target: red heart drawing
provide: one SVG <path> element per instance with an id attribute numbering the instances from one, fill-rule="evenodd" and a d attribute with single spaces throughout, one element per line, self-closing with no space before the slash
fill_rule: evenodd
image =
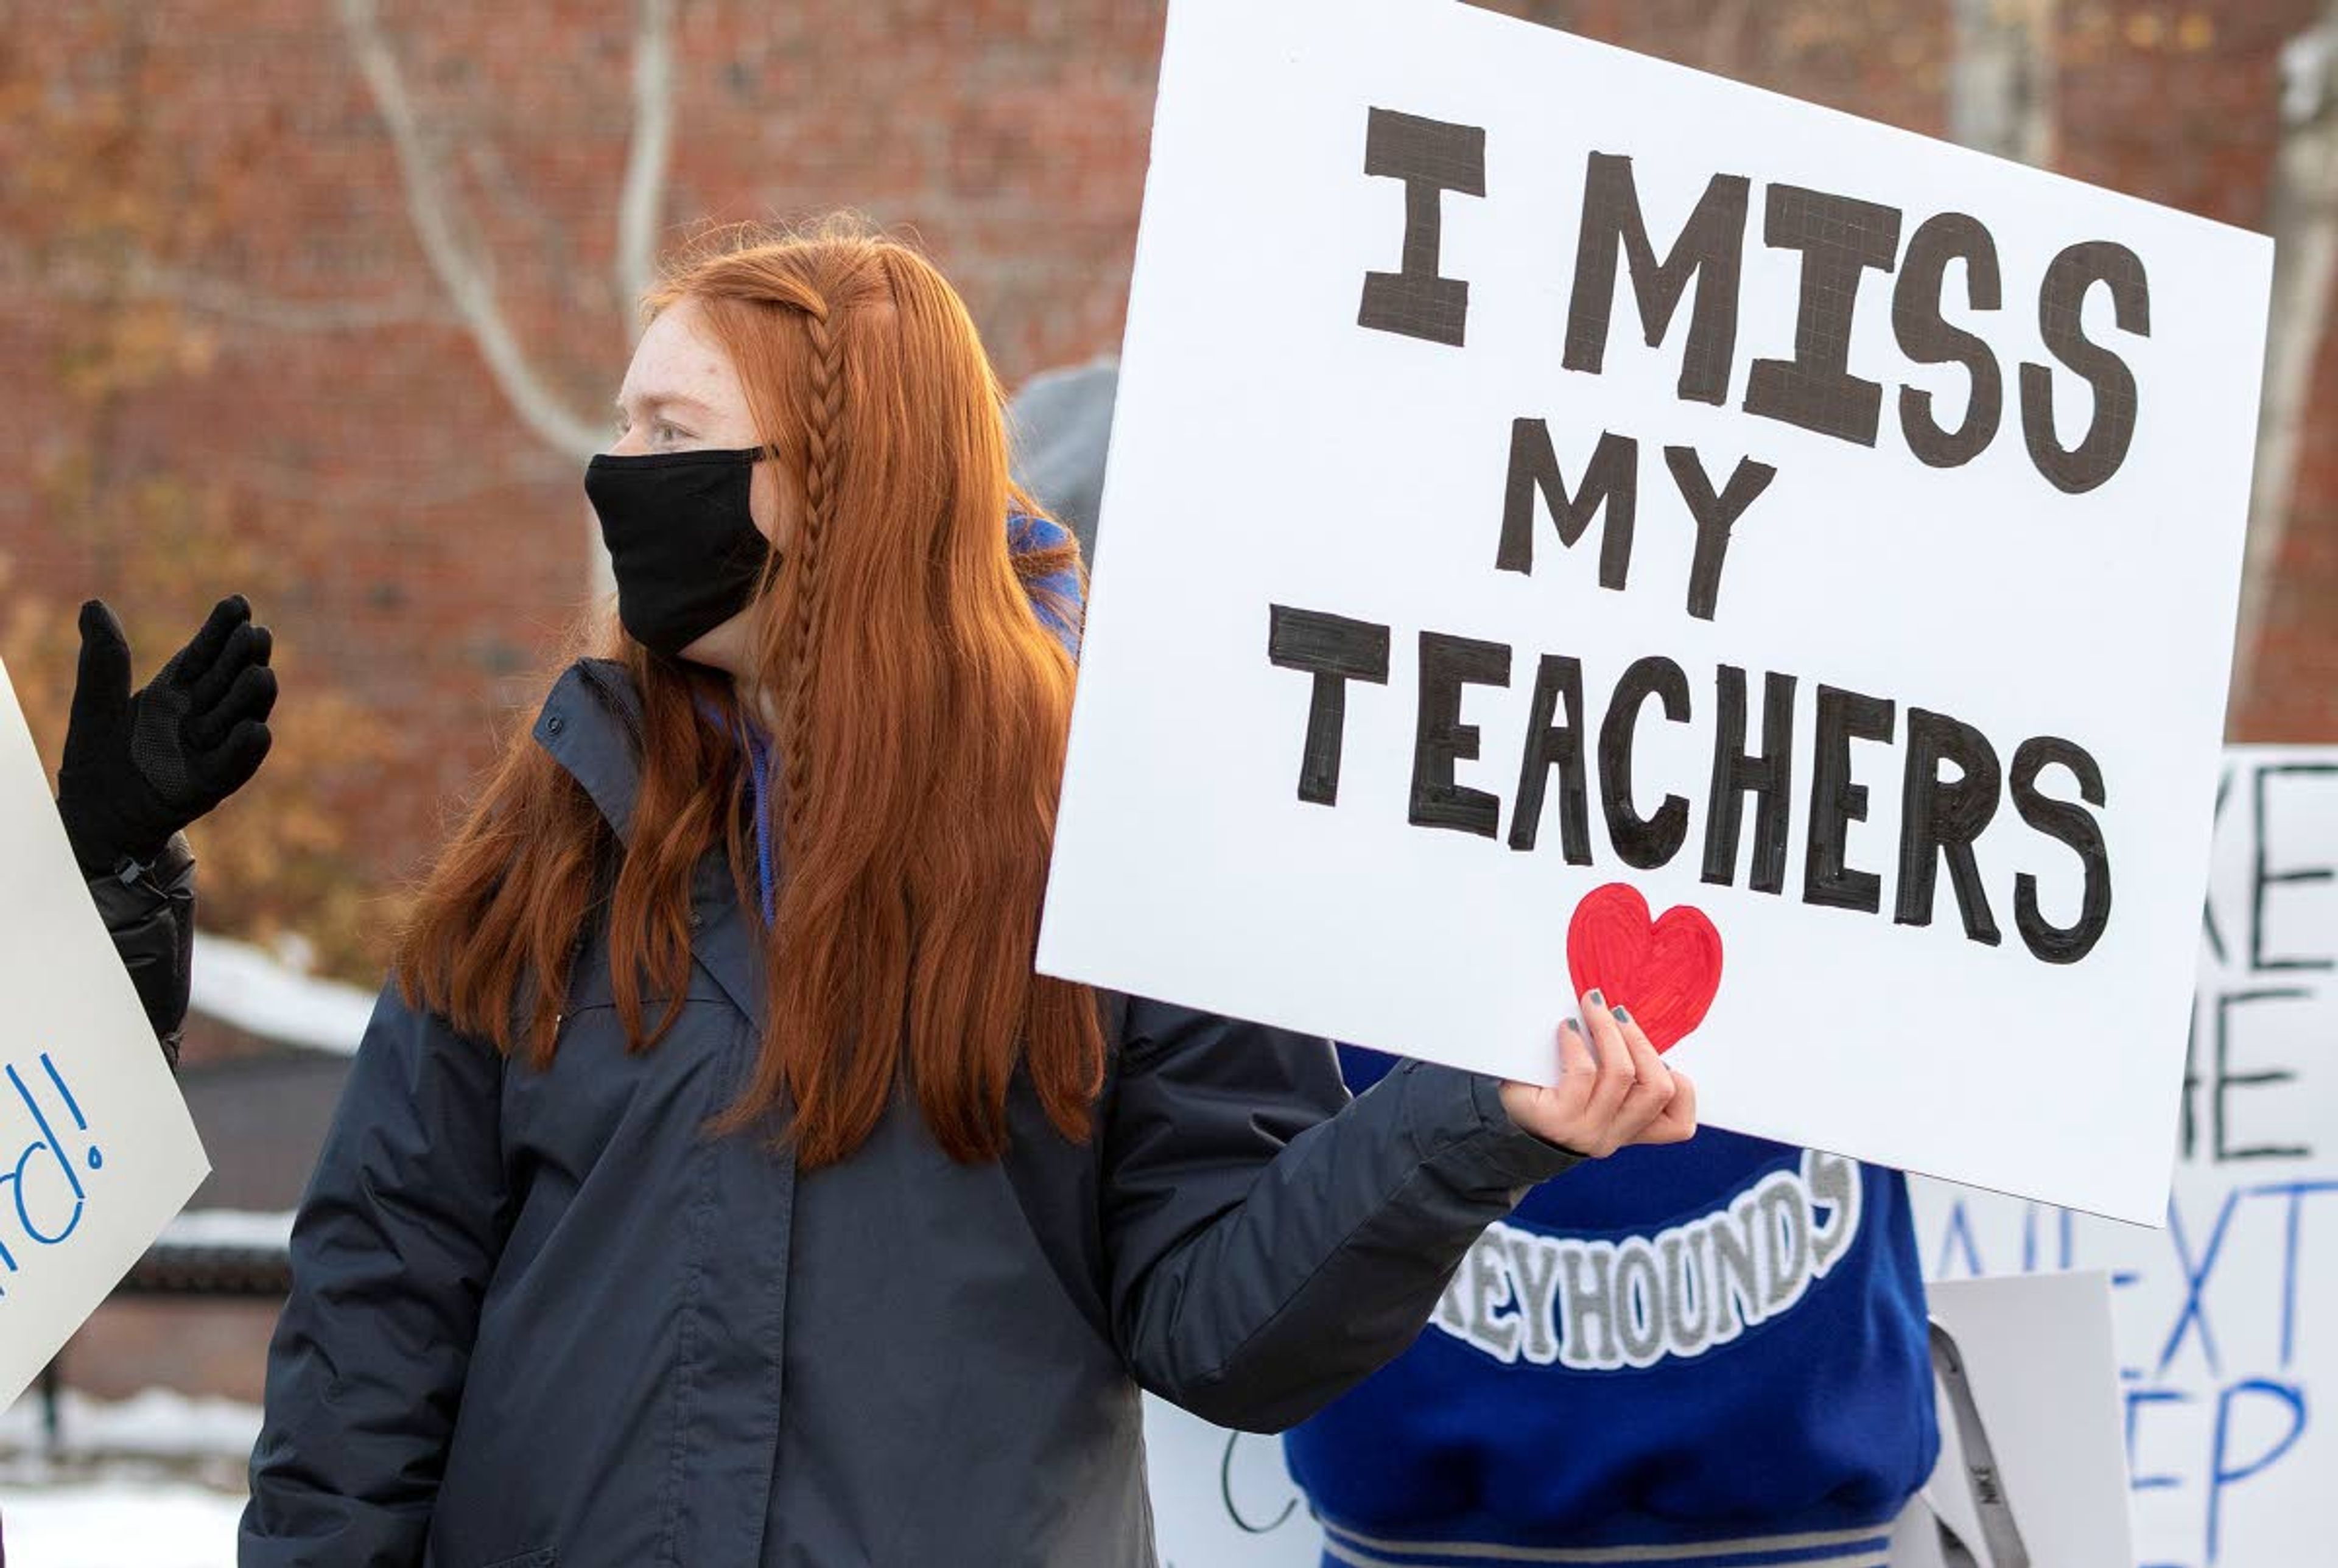
<path id="1" fill-rule="evenodd" d="M 1617 883 L 1599 887 L 1582 899 L 1571 916 L 1567 946 L 1568 967 L 1577 996 L 1596 986 L 1610 1004 L 1623 1004 L 1659 1053 L 1666 1051 L 1700 1024 L 1716 995 L 1723 970 L 1723 944 L 1717 929 L 1702 911 L 1690 906 L 1675 906 L 1653 922 L 1645 897 L 1630 885 Z"/>

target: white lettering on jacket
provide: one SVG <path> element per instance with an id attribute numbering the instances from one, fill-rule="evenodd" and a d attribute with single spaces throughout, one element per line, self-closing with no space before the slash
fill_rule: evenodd
<path id="1" fill-rule="evenodd" d="M 1645 1367 L 1666 1357 L 1693 1357 L 1734 1340 L 1748 1328 L 1793 1309 L 1816 1280 L 1826 1278 L 1857 1237 L 1864 1187 L 1855 1161 L 1805 1150 L 1799 1169 L 1772 1171 L 1738 1194 L 1725 1207 L 1654 1234 L 1613 1240 L 1556 1237 L 1499 1221 L 1488 1228 L 1449 1283 L 1431 1322 L 1434 1327 L 1506 1363 L 1554 1364 L 1586 1371 Z"/>

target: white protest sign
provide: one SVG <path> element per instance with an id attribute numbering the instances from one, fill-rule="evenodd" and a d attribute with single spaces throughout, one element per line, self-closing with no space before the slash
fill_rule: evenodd
<path id="1" fill-rule="evenodd" d="M 1928 1271 L 1949 1277 L 2077 1268 L 2111 1271 L 2138 1560 L 2156 1568 L 2280 1568 L 2330 1560 L 2330 1507 L 2338 1468 L 2338 750 L 2240 747 L 2227 752 L 2210 894 L 2197 928 L 2200 957 L 2175 1181 L 2164 1231 L 2144 1230 L 2019 1201 L 1920 1181 L 1914 1186 L 1920 1248 Z"/>
<path id="2" fill-rule="evenodd" d="M 1221 1429 L 1154 1396 L 1144 1400 L 1144 1434 L 1149 1488 L 1161 1568 L 1319 1568 L 1324 1538 L 1287 1467 L 1280 1437 Z"/>
<path id="3" fill-rule="evenodd" d="M 0 1028 L 0 1406 L 14 1399 L 95 1308 L 199 1185 L 210 1168 L 144 1014 L 66 843 L 36 751 L 4 668 L 0 670 L 0 989 L 7 1009 Z"/>
<path id="4" fill-rule="evenodd" d="M 1084 657 L 1039 961 L 1044 971 L 1522 1079 L 1550 1074 L 1554 1024 L 1596 983 L 1679 1047 L 1715 1124 L 2142 1220 L 2164 1208 L 2191 944 L 2207 855 L 2271 262 L 2263 238 L 1443 0 L 1173 0 Z"/>
<path id="5" fill-rule="evenodd" d="M 1935 1473 L 1896 1534 L 1891 1568 L 1952 1568 L 1960 1560 L 1942 1550 L 1942 1524 L 1980 1568 L 2131 1568 L 2132 1556 L 2107 1285 L 2102 1274 L 2076 1274 L 1960 1281 L 1937 1287 L 1930 1298 L 1941 1452 Z"/>

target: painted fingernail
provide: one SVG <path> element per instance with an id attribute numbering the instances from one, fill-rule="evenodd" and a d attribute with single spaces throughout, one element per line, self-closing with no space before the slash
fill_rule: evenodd
<path id="1" fill-rule="evenodd" d="M 1601 990 L 1597 988 L 1594 988 L 1586 995 L 1586 1001 L 1588 1004 L 1595 1007 L 1606 1005 Z"/>
<path id="2" fill-rule="evenodd" d="M 1576 1020 L 1572 1018 L 1568 1018 L 1562 1021 L 1559 1026 L 1561 1033 L 1580 1033 L 1580 1028 Z"/>
<path id="3" fill-rule="evenodd" d="M 1613 1015 L 1619 1022 L 1627 1024 L 1632 1021 L 1626 1008 L 1619 1004 L 1612 1007 Z"/>

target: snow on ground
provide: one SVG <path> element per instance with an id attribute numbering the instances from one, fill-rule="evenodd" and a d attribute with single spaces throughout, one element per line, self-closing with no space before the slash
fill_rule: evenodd
<path id="1" fill-rule="evenodd" d="M 5 1536 L 6 1561 L 19 1568 L 233 1568 L 236 1528 L 243 1504 L 242 1473 L 262 1417 L 257 1406 L 152 1388 L 123 1401 L 97 1400 L 68 1388 L 60 1398 L 60 1445 L 53 1454 L 46 1443 L 42 1403 L 35 1392 L 0 1412 L 0 1536 Z"/>
<path id="2" fill-rule="evenodd" d="M 258 946 L 198 933 L 192 973 L 192 1008 L 258 1037 L 346 1055 L 354 1054 L 369 1019 L 376 997 L 359 988 L 309 975 Z"/>
<path id="3" fill-rule="evenodd" d="M 293 1211 L 262 1212 L 231 1210 L 186 1210 L 166 1225 L 156 1243 L 157 1247 L 195 1250 L 222 1248 L 247 1249 L 258 1251 L 283 1251 L 289 1247 L 294 1219 Z"/>
<path id="4" fill-rule="evenodd" d="M 192 1398 L 166 1389 L 149 1389 L 123 1401 L 96 1400 L 67 1388 L 60 1397 L 61 1460 L 74 1461 L 120 1456 L 167 1459 L 247 1458 L 260 1429 L 261 1413 L 259 1406 L 220 1398 Z M 13 1474 L 45 1454 L 42 1401 L 35 1390 L 0 1414 L 0 1454 L 16 1461 L 6 1467 Z"/>
<path id="5" fill-rule="evenodd" d="M 0 1529 L 4 1529 L 7 1560 L 25 1568 L 234 1568 L 236 1527 L 243 1504 L 242 1498 L 180 1483 L 146 1484 L 115 1478 L 34 1490 L 0 1485 Z"/>

